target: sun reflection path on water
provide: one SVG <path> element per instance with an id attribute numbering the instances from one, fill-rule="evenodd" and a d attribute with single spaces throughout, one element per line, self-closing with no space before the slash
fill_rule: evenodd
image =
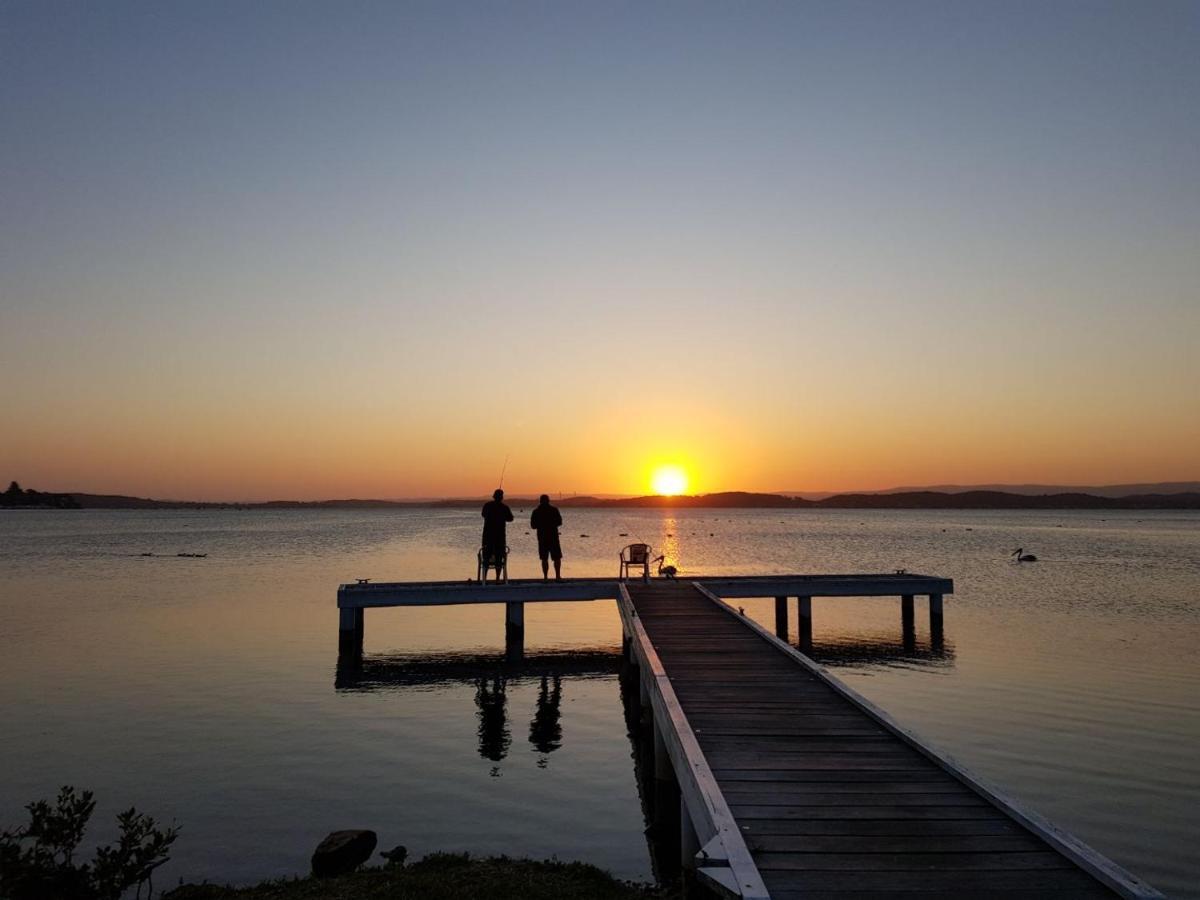
<path id="1" fill-rule="evenodd" d="M 678 536 L 678 523 L 675 517 L 671 515 L 663 516 L 660 528 L 659 546 L 656 554 L 664 557 L 662 565 L 675 565 L 682 573 L 685 569 L 680 554 L 680 546 Z"/>

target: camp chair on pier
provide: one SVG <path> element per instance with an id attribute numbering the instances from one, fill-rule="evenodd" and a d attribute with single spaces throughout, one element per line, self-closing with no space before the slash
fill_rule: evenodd
<path id="1" fill-rule="evenodd" d="M 643 580 L 649 580 L 650 572 L 649 568 L 651 560 L 652 550 L 650 545 L 642 543 L 635 543 L 627 546 L 621 550 L 619 555 L 620 565 L 620 580 L 626 580 L 631 567 L 641 566 L 643 570 Z"/>
<path id="2" fill-rule="evenodd" d="M 486 557 L 487 548 L 481 547 L 477 555 L 477 570 L 478 578 L 481 583 L 486 583 L 489 569 L 499 568 L 499 577 L 497 581 L 506 583 L 508 579 L 507 568 L 507 561 L 508 549 L 506 545 L 502 554 L 493 553 Z"/>

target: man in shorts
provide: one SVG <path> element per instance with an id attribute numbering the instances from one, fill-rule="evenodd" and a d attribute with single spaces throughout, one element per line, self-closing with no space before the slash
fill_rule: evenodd
<path id="1" fill-rule="evenodd" d="M 557 580 L 561 580 L 561 566 L 562 554 L 558 530 L 562 523 L 562 518 L 558 509 L 550 504 L 550 498 L 546 493 L 540 496 L 539 504 L 531 514 L 530 527 L 537 532 L 538 549 L 544 580 L 548 579 L 548 559 L 553 560 Z"/>

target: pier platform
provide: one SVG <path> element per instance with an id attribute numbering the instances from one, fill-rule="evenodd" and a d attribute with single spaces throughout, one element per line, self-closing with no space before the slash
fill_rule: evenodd
<path id="1" fill-rule="evenodd" d="M 561 580 L 525 579 L 482 583 L 477 581 L 391 582 L 361 582 L 341 585 L 336 595 L 339 612 L 339 652 L 350 655 L 361 652 L 365 626 L 365 612 L 369 609 L 470 604 L 506 604 L 506 647 L 510 657 L 519 657 L 523 649 L 525 603 L 619 600 L 620 578 L 575 578 Z M 906 631 L 914 625 L 914 596 L 928 595 L 931 635 L 935 645 L 941 642 L 944 596 L 953 593 L 953 582 L 949 579 L 898 571 L 890 574 L 777 575 L 769 576 L 717 576 L 703 579 L 708 589 L 727 599 L 774 598 L 776 631 L 786 637 L 788 624 L 788 598 L 795 596 L 801 645 L 811 640 L 812 598 L 881 597 L 900 597 L 902 618 Z"/>

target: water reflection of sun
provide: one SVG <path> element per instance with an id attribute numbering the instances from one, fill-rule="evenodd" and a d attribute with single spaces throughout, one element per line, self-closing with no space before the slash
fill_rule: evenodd
<path id="1" fill-rule="evenodd" d="M 661 554 L 664 558 L 663 564 L 675 566 L 681 568 L 681 560 L 679 546 L 679 522 L 674 515 L 668 515 L 663 518 L 659 543 L 659 547 L 655 554 Z"/>
<path id="2" fill-rule="evenodd" d="M 681 467 L 674 465 L 663 465 L 654 469 L 651 478 L 651 486 L 654 493 L 659 495 L 670 496 L 682 494 L 687 490 L 688 482 L 687 474 Z"/>

